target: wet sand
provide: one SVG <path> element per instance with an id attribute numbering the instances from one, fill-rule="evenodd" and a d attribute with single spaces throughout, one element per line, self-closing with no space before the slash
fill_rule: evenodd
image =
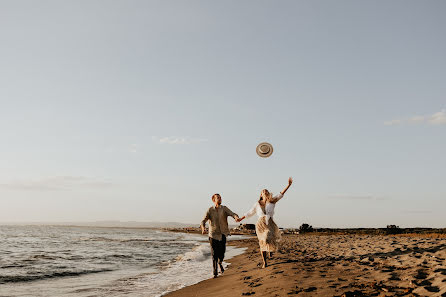
<path id="1" fill-rule="evenodd" d="M 165 295 L 169 297 L 210 296 L 339 296 L 446 296 L 446 238 L 436 238 L 419 236 L 363 235 L 327 235 L 308 234 L 304 235 L 287 235 L 282 238 L 280 251 L 274 254 L 267 268 L 261 269 L 261 259 L 256 238 L 242 240 L 229 243 L 248 248 L 245 253 L 228 260 L 231 264 L 222 276 L 215 279 L 210 279 Z M 209 271 L 210 278 L 212 271 L 210 266 Z"/>

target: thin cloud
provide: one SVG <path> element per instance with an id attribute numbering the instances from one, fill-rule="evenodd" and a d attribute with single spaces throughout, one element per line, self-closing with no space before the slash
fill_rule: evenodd
<path id="1" fill-rule="evenodd" d="M 388 198 L 382 197 L 377 197 L 369 195 L 333 195 L 335 196 L 330 196 L 329 199 L 349 200 L 354 200 L 359 201 L 363 200 L 364 201 L 374 201 L 385 200 L 389 200 Z"/>
<path id="2" fill-rule="evenodd" d="M 136 144 L 132 144 L 129 149 L 129 152 L 133 153 L 137 153 L 139 148 L 140 147 Z"/>
<path id="3" fill-rule="evenodd" d="M 156 136 L 152 137 L 153 141 L 162 144 L 175 144 L 179 145 L 192 144 L 198 143 L 205 142 L 208 140 L 206 139 L 201 138 L 181 137 L 172 136 L 168 137 L 154 137 Z"/>
<path id="4" fill-rule="evenodd" d="M 385 125 L 387 126 L 398 125 L 402 123 L 402 120 L 398 119 L 393 119 L 395 120 L 385 121 L 384 124 Z"/>
<path id="5" fill-rule="evenodd" d="M 404 212 L 402 213 L 411 214 L 430 214 L 434 211 L 430 210 L 406 210 L 401 212 Z"/>
<path id="6" fill-rule="evenodd" d="M 446 109 L 444 109 L 439 112 L 437 112 L 431 115 L 416 115 L 408 118 L 396 119 L 389 120 L 384 122 L 384 125 L 389 126 L 399 125 L 406 124 L 424 124 L 422 123 L 433 125 L 441 125 L 446 124 Z"/>
<path id="7" fill-rule="evenodd" d="M 18 180 L 0 183 L 0 189 L 13 190 L 45 191 L 49 191 L 70 190 L 78 188 L 105 188 L 109 187 L 113 185 L 113 183 L 106 181 L 99 180 L 94 178 L 79 176 L 57 176 L 40 179 Z"/>
<path id="8" fill-rule="evenodd" d="M 408 121 L 411 123 L 417 124 L 419 123 L 423 123 L 425 121 L 426 117 L 424 116 L 415 116 L 411 117 Z"/>
<path id="9" fill-rule="evenodd" d="M 428 121 L 430 124 L 437 125 L 446 124 L 446 111 L 444 108 L 442 111 L 435 113 L 429 117 Z"/>

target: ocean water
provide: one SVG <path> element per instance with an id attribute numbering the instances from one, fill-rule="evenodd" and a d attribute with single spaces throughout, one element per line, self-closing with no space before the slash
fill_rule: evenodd
<path id="1" fill-rule="evenodd" d="M 209 243 L 206 236 L 196 234 L 174 233 L 151 229 L 104 228 L 51 226 L 0 226 L 0 297 L 15 296 L 21 297 L 28 296 L 72 296 L 80 297 L 107 296 L 154 297 L 212 277 L 212 267 Z M 244 249 L 228 247 L 226 258 L 242 253 Z M 241 238 L 231 235 L 230 240 Z"/>

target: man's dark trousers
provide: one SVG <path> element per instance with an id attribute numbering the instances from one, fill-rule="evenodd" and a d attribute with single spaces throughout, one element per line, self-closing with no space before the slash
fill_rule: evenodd
<path id="1" fill-rule="evenodd" d="M 226 246 L 226 236 L 222 234 L 222 239 L 221 241 L 214 239 L 210 237 L 209 239 L 211 247 L 211 252 L 213 263 L 213 270 L 214 276 L 218 276 L 218 263 L 220 266 L 223 273 L 222 264 L 224 257 Z"/>

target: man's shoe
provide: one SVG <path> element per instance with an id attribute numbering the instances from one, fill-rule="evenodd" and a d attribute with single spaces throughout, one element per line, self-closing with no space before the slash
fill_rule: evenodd
<path id="1" fill-rule="evenodd" d="M 213 278 L 217 278 L 218 276 L 219 275 L 214 275 Z"/>

